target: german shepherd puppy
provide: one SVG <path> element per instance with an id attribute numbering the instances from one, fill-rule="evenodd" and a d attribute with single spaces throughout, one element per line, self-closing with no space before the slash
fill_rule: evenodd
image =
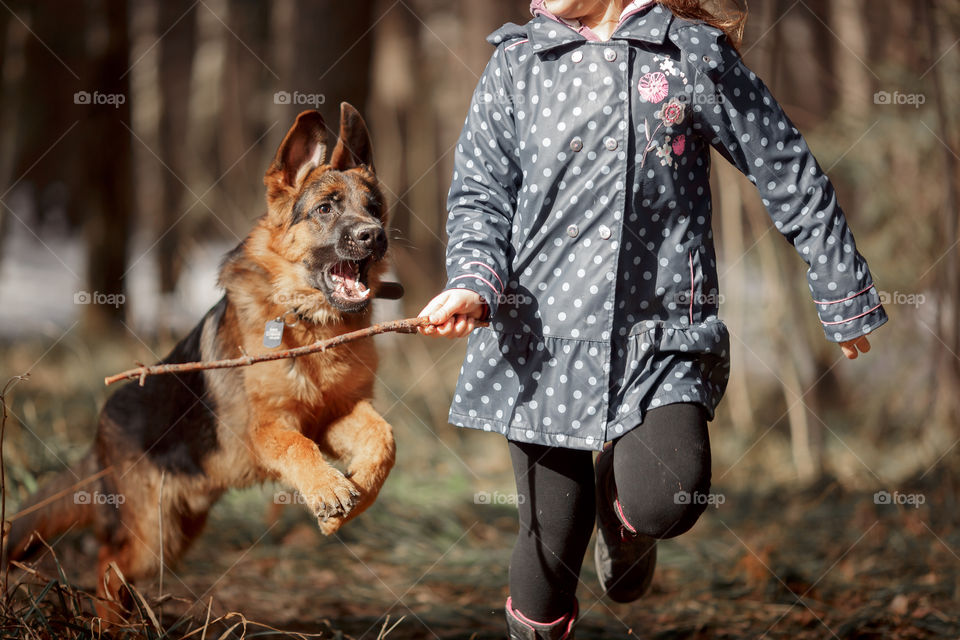
<path id="1" fill-rule="evenodd" d="M 115 600 L 124 595 L 111 563 L 132 583 L 159 570 L 162 544 L 164 562 L 176 562 L 203 528 L 210 508 L 227 489 L 249 486 L 273 478 L 296 490 L 327 536 L 372 504 L 395 461 L 393 430 L 371 405 L 377 360 L 372 338 L 308 356 L 236 368 L 147 377 L 143 387 L 128 382 L 109 398 L 100 414 L 95 444 L 85 458 L 30 499 L 25 507 L 68 489 L 66 495 L 13 523 L 8 546 L 12 560 L 26 556 L 36 544 L 35 530 L 46 540 L 74 525 L 92 525 L 100 541 L 98 594 Z M 281 349 L 306 345 L 370 325 L 372 299 L 380 287 L 387 244 L 385 203 L 375 174 L 370 141 L 364 120 L 350 104 L 342 103 L 339 139 L 328 160 L 326 126 L 316 110 L 301 113 L 281 144 L 265 175 L 267 210 L 250 233 L 222 262 L 218 280 L 226 294 L 162 362 L 208 361 L 263 351 L 267 322 L 283 322 Z M 110 472 L 76 493 L 68 492 L 76 482 L 109 468 Z M 327 459 L 344 460 L 346 474 L 333 467 Z"/>

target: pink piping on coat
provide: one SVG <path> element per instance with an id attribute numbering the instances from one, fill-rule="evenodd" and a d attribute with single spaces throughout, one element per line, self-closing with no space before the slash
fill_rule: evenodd
<path id="1" fill-rule="evenodd" d="M 502 281 L 499 276 L 494 269 L 485 263 L 478 261 L 472 261 L 465 264 L 465 266 L 478 265 L 485 268 L 491 272 L 496 279 L 500 286 L 499 294 L 503 292 L 503 285 Z"/>
<path id="2" fill-rule="evenodd" d="M 858 292 L 844 298 L 838 300 L 830 301 L 825 301 L 813 300 L 817 304 L 823 304 L 825 305 L 830 304 L 834 304 L 848 300 L 853 298 L 867 291 L 875 285 L 872 284 Z"/>
<path id="3" fill-rule="evenodd" d="M 845 323 L 855 319 L 863 316 L 871 312 L 880 307 L 882 303 L 878 303 L 876 306 L 855 316 L 843 320 L 826 322 L 822 322 L 823 325 L 832 325 Z"/>

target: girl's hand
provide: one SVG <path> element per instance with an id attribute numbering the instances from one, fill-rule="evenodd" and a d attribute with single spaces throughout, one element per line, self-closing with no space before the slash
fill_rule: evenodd
<path id="1" fill-rule="evenodd" d="M 864 353 L 868 352 L 870 349 L 870 344 L 866 336 L 861 336 L 849 341 L 839 343 L 844 355 L 849 359 L 856 359 L 858 356 L 858 350 Z"/>
<path id="2" fill-rule="evenodd" d="M 441 336 L 451 338 L 459 338 L 468 335 L 473 329 L 482 324 L 481 320 L 486 312 L 486 306 L 479 294 L 465 289 L 455 289 L 442 292 L 431 300 L 420 313 L 418 317 L 429 317 L 432 324 L 419 327 L 419 332 L 424 335 Z"/>

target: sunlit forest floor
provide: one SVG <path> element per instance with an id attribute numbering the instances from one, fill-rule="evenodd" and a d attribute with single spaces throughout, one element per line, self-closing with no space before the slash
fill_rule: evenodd
<path id="1" fill-rule="evenodd" d="M 324 538 L 302 506 L 274 504 L 279 485 L 230 493 L 217 505 L 201 538 L 182 562 L 156 581 L 138 586 L 155 621 L 141 608 L 142 630 L 127 637 L 201 637 L 205 620 L 213 620 L 205 638 L 242 637 L 241 617 L 222 618 L 231 612 L 277 629 L 339 638 L 503 638 L 503 602 L 507 595 L 508 562 L 516 525 L 515 509 L 508 502 L 513 487 L 504 440 L 495 435 L 462 431 L 440 424 L 463 346 L 442 343 L 407 336 L 387 340 L 377 405 L 397 428 L 399 461 L 377 503 L 333 538 Z M 864 426 L 847 425 L 843 442 L 830 440 L 827 450 L 835 459 L 852 450 L 862 459 L 864 481 L 830 471 L 825 481 L 801 487 L 790 482 L 789 433 L 779 423 L 761 440 L 739 440 L 722 412 L 711 425 L 714 448 L 714 492 L 724 503 L 710 507 L 690 533 L 661 543 L 653 593 L 629 606 L 600 599 L 590 551 L 583 568 L 577 638 L 890 638 L 960 638 L 960 536 L 957 498 L 960 451 L 952 449 L 936 464 L 896 478 L 885 473 L 901 455 L 902 444 L 883 445 Z M 9 514 L 29 488 L 60 466 L 55 459 L 77 460 L 89 441 L 96 412 L 106 395 L 100 379 L 150 355 L 139 343 L 89 345 L 72 335 L 44 355 L 49 339 L 1 348 L 4 378 L 28 369 L 42 356 L 30 379 L 13 390 L 5 446 Z M 71 608 L 72 597 L 49 583 L 62 567 L 67 582 L 92 591 L 97 546 L 89 534 L 72 532 L 53 543 L 60 566 L 47 554 L 32 577 L 14 569 L 9 582 L 21 581 L 11 605 L 35 631 L 30 637 L 84 637 L 91 621 L 77 616 L 74 630 L 51 631 Z M 439 365 L 409 371 L 391 362 L 402 339 L 407 363 L 433 358 Z M 874 491 L 897 491 L 924 504 L 877 504 Z M 6 618 L 3 636 L 17 635 L 16 623 Z M 492 496 L 491 504 L 475 498 L 477 491 Z M 247 638 L 266 629 L 249 625 Z M 42 439 L 42 443 L 21 427 L 21 421 Z"/>

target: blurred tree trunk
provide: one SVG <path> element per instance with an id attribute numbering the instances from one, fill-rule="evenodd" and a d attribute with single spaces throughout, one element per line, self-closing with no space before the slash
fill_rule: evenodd
<path id="1" fill-rule="evenodd" d="M 391 158 L 391 162 L 378 164 L 378 176 L 388 198 L 390 209 L 390 238 L 395 248 L 391 253 L 399 279 L 406 284 L 405 306 L 408 316 L 423 293 L 416 284 L 422 282 L 424 264 L 428 260 L 422 255 L 426 248 L 414 244 L 412 227 L 417 223 L 410 211 L 407 192 L 411 183 L 411 147 L 418 141 L 409 137 L 411 131 L 409 122 L 416 107 L 417 87 L 424 86 L 420 65 L 416 64 L 418 27 L 415 16 L 400 6 L 390 10 L 391 2 L 384 0 L 376 4 L 378 15 L 385 14 L 376 27 L 372 66 L 374 92 L 370 95 L 371 113 L 371 125 L 378 156 Z"/>
<path id="2" fill-rule="evenodd" d="M 85 76 L 89 61 L 86 35 L 90 24 L 90 13 L 82 3 L 62 3 L 55 0 L 37 0 L 19 8 L 19 14 L 33 33 L 26 37 L 24 45 L 24 64 L 16 123 L 17 129 L 16 155 L 13 165 L 13 180 L 21 180 L 20 185 L 30 189 L 36 215 L 32 221 L 24 211 L 17 214 L 39 234 L 45 219 L 44 192 L 52 185 L 68 185 L 71 198 L 78 198 L 81 191 L 92 187 L 85 181 L 84 162 L 71 162 L 64 159 L 85 158 L 91 148 L 98 149 L 103 145 L 100 141 L 92 147 L 84 147 L 80 129 L 90 110 L 90 105 L 75 104 L 74 93 L 79 89 L 94 90 L 93 86 L 80 86 L 80 78 Z M 71 223 L 78 225 L 83 221 L 83 210 L 74 202 L 67 209 Z M 55 56 L 47 47 L 46 42 L 56 42 Z"/>
<path id="3" fill-rule="evenodd" d="M 746 230 L 744 206 L 741 190 L 743 181 L 733 166 L 717 156 L 714 166 L 715 184 L 719 193 L 720 217 L 720 246 L 725 257 L 724 282 L 719 286 L 731 302 L 723 307 L 731 325 L 737 327 L 744 327 L 749 301 L 745 291 L 746 273 L 744 257 L 745 250 L 744 235 Z M 747 369 L 739 365 L 731 367 L 729 390 L 729 405 L 734 428 L 741 436 L 750 437 L 756 433 L 756 422 L 750 396 Z M 732 363 L 744 363 L 747 359 L 747 349 L 740 341 L 732 340 L 730 346 Z"/>
<path id="4" fill-rule="evenodd" d="M 10 12 L 4 11 L 0 17 L 0 49 L 3 55 L 0 64 L 0 199 L 6 199 L 14 179 L 13 168 L 17 153 L 20 127 L 17 118 L 20 108 L 25 68 L 25 43 L 29 34 L 28 27 L 11 16 Z M 9 215 L 6 204 L 0 204 L 0 263 L 3 258 L 3 249 L 8 227 Z"/>
<path id="5" fill-rule="evenodd" d="M 219 165 L 223 174 L 219 189 L 231 210 L 238 211 L 242 220 L 249 220 L 261 212 L 263 197 L 262 175 L 269 160 L 255 151 L 248 151 L 264 131 L 263 126 L 270 108 L 262 102 L 265 98 L 272 101 L 272 90 L 269 96 L 260 87 L 259 78 L 268 76 L 270 72 L 253 57 L 247 47 L 251 47 L 259 56 L 266 57 L 266 35 L 270 19 L 270 5 L 250 0 L 229 0 L 228 5 L 230 30 L 236 37 L 228 36 L 226 43 L 226 55 L 223 72 L 223 97 L 220 119 L 220 133 L 218 143 Z M 278 123 L 273 130 L 277 141 L 283 132 L 282 126 Z M 271 144 L 261 144 L 260 148 L 272 154 Z M 246 210 L 251 202 L 261 206 L 254 210 Z"/>
<path id="6" fill-rule="evenodd" d="M 946 424 L 960 417 L 960 405 L 956 391 L 960 384 L 960 315 L 960 252 L 957 247 L 960 242 L 960 210 L 960 164 L 954 151 L 955 137 L 947 110 L 942 71 L 939 59 L 941 50 L 938 24 L 940 4 L 934 0 L 925 0 L 922 4 L 929 48 L 928 61 L 937 116 L 938 136 L 941 140 L 946 178 L 943 182 L 944 230 L 943 242 L 948 245 L 945 252 L 938 247 L 934 253 L 942 256 L 943 267 L 936 268 L 935 297 L 938 301 L 936 330 L 941 339 L 933 342 L 934 355 L 932 359 L 939 376 L 937 407 L 938 418 Z"/>
<path id="7" fill-rule="evenodd" d="M 101 49 L 93 53 L 93 87 L 102 94 L 122 95 L 126 98 L 120 106 L 89 104 L 89 116 L 81 124 L 85 146 L 88 151 L 83 160 L 87 182 L 91 187 L 84 192 L 85 236 L 87 248 L 87 278 L 91 291 L 106 294 L 124 294 L 123 276 L 126 264 L 132 205 L 132 154 L 130 133 L 123 123 L 130 123 L 129 85 L 127 72 L 130 46 L 127 2 L 123 0 L 104 0 L 101 5 L 103 28 Z M 87 328 L 95 331 L 103 331 L 115 327 L 124 319 L 124 305 L 89 304 L 85 306 Z"/>
<path id="8" fill-rule="evenodd" d="M 334 139 L 338 131 L 340 102 L 348 101 L 365 116 L 370 87 L 370 72 L 373 44 L 371 25 L 374 21 L 373 2 L 344 2 L 332 0 L 294 0 L 286 7 L 274 6 L 271 30 L 274 47 L 272 68 L 278 77 L 275 81 L 276 90 L 290 93 L 290 103 L 277 105 L 276 111 L 285 131 L 299 112 L 313 107 L 321 112 Z M 301 102 L 297 102 L 296 92 L 300 94 Z M 315 95 L 320 103 L 311 100 Z"/>
<path id="9" fill-rule="evenodd" d="M 802 323 L 803 314 L 792 281 L 797 270 L 791 266 L 797 259 L 788 253 L 795 251 L 792 246 L 784 244 L 782 236 L 777 230 L 769 230 L 769 238 L 762 238 L 757 245 L 762 275 L 767 279 L 772 303 L 765 314 L 767 333 L 772 338 L 776 355 L 773 373 L 777 379 L 784 399 L 786 415 L 790 429 L 791 447 L 796 472 L 802 481 L 809 482 L 816 480 L 823 472 L 823 428 L 816 416 L 819 403 L 815 394 L 805 395 L 811 383 L 818 378 L 815 372 L 818 368 L 812 351 L 805 341 L 795 339 L 801 328 L 785 334 L 781 328 L 787 323 Z M 777 86 L 779 76 L 788 69 L 785 58 L 782 13 L 775 9 L 766 16 L 771 24 L 762 31 L 768 34 L 770 48 L 767 52 L 767 59 L 758 66 L 772 86 Z M 750 223 L 754 229 L 754 236 L 758 237 L 769 229 L 770 221 L 768 213 L 758 205 L 755 197 L 748 200 L 757 210 Z M 780 9 L 782 2 L 777 0 L 775 8 Z"/>
<path id="10" fill-rule="evenodd" d="M 836 37 L 821 21 L 829 16 L 830 5 L 834 4 L 836 0 L 808 0 L 808 21 L 812 34 L 811 49 L 810 53 L 815 61 L 817 71 L 822 78 L 829 78 L 830 82 L 818 82 L 813 84 L 817 91 L 818 112 L 825 116 L 831 113 L 836 109 L 838 100 L 838 83 L 832 72 L 837 48 L 841 46 Z"/>
<path id="11" fill-rule="evenodd" d="M 187 138 L 190 110 L 190 89 L 194 54 L 196 47 L 196 10 L 190 7 L 194 4 L 185 0 L 158 0 L 157 34 L 163 34 L 159 42 L 158 79 L 161 99 L 158 131 L 160 154 L 166 167 L 162 174 L 161 200 L 157 230 L 158 243 L 157 249 L 159 288 L 162 295 L 175 291 L 183 263 L 181 252 L 181 231 L 176 224 L 185 211 L 187 190 L 185 184 L 189 166 L 188 155 L 192 150 Z"/>
<path id="12" fill-rule="evenodd" d="M 784 399 L 785 415 L 788 421 L 794 465 L 799 479 L 804 482 L 813 482 L 823 473 L 823 446 L 822 427 L 818 420 L 811 420 L 810 413 L 816 413 L 815 398 L 805 394 L 810 382 L 813 365 L 811 352 L 805 340 L 797 340 L 798 331 L 784 332 L 782 327 L 798 323 L 801 316 L 795 294 L 796 287 L 784 285 L 796 270 L 787 268 L 787 252 L 793 250 L 784 244 L 779 233 L 772 230 L 757 245 L 761 275 L 768 281 L 765 289 L 769 291 L 769 303 L 763 316 L 765 323 L 765 335 L 770 336 L 776 355 L 773 363 L 764 363 L 778 382 Z M 748 218 L 757 238 L 770 226 L 769 218 L 761 206 L 754 204 L 756 212 Z"/>
<path id="13" fill-rule="evenodd" d="M 872 89 L 868 42 L 867 23 L 864 17 L 870 14 L 864 0 L 833 0 L 830 4 L 830 18 L 827 22 L 831 25 L 836 37 L 842 45 L 834 48 L 835 54 L 833 68 L 838 90 L 838 107 L 844 114 L 864 121 L 870 112 L 872 101 Z M 871 7 L 876 5 L 871 1 Z"/>

